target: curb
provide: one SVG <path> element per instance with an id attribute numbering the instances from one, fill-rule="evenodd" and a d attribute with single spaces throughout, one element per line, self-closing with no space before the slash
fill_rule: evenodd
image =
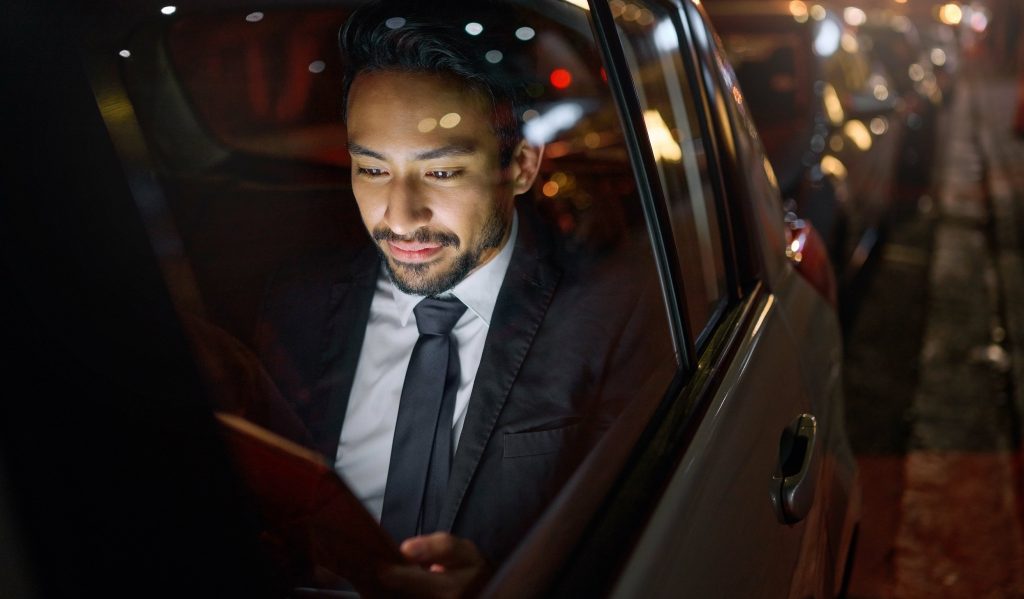
<path id="1" fill-rule="evenodd" d="M 1011 400 L 1015 418 L 1014 427 L 1015 442 L 1021 449 L 1024 429 L 1024 259 L 1021 254 L 1020 233 L 1022 220 L 1020 206 L 1024 201 L 1024 146 L 1012 136 L 1012 114 L 1001 114 L 994 106 L 1013 106 L 1015 98 L 1016 85 L 1008 81 L 991 80 L 974 92 L 978 107 L 978 139 L 987 165 L 986 184 L 991 204 L 995 259 L 999 282 L 1005 338 L 1002 342 L 1009 355 L 1009 365 L 1012 384 Z M 1006 99 L 1007 90 L 1003 86 L 1015 91 Z"/>

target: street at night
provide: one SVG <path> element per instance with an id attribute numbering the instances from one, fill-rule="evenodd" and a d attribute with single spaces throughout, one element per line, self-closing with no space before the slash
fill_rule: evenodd
<path id="1" fill-rule="evenodd" d="M 846 338 L 845 379 L 848 426 L 860 469 L 863 498 L 862 522 L 849 589 L 850 598 L 923 597 L 1018 597 L 1024 595 L 1024 529 L 1022 523 L 1020 440 L 1024 362 L 1024 269 L 1021 251 L 1024 216 L 1024 142 L 1013 131 L 1019 92 L 1016 79 L 978 57 L 967 57 L 952 97 L 940 116 L 931 185 L 899 199 L 884 245 Z"/>

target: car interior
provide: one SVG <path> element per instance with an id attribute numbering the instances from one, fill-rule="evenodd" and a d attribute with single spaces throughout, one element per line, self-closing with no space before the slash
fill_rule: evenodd
<path id="1" fill-rule="evenodd" d="M 327 250 L 365 233 L 349 188 L 349 161 L 340 114 L 342 65 L 336 45 L 337 30 L 348 14 L 338 8 L 314 10 L 269 9 L 258 18 L 235 10 L 179 18 L 157 38 L 143 28 L 132 42 L 133 57 L 122 64 L 124 86 L 152 146 L 162 150 L 158 170 L 171 227 L 175 229 L 209 320 L 243 340 L 250 340 L 261 294 L 275 269 L 302 256 Z M 552 22 L 534 18 L 534 43 L 529 57 L 536 81 L 563 67 L 573 75 L 567 90 L 534 82 L 526 118 L 536 120 L 528 126 L 547 146 L 535 197 L 519 199 L 533 203 L 574 244 L 595 247 L 612 245 L 643 223 L 626 151 L 597 56 L 572 48 L 580 32 L 551 30 Z"/>
<path id="2" fill-rule="evenodd" d="M 335 249 L 366 234 L 350 187 L 350 163 L 341 116 L 342 63 L 337 46 L 337 31 L 350 12 L 341 6 L 321 8 L 270 7 L 258 12 L 229 8 L 192 12 L 163 24 L 157 15 L 134 27 L 124 44 L 131 57 L 117 59 L 117 79 L 123 103 L 131 105 L 148 149 L 157 181 L 136 194 L 174 302 L 185 321 L 211 397 L 223 407 L 237 407 L 245 389 L 271 393 L 255 368 L 231 366 L 255 361 L 245 346 L 252 340 L 263 293 L 276 271 L 302 258 Z M 622 128 L 590 29 L 578 8 L 565 4 L 544 15 L 524 9 L 503 32 L 523 49 L 496 58 L 524 63 L 527 75 L 524 135 L 532 142 L 545 144 L 545 157 L 533 193 L 520 196 L 560 233 L 566 248 L 597 257 L 614 254 L 624 245 L 649 244 L 645 220 Z M 652 401 L 636 402 L 639 415 L 624 427 L 624 434 L 635 437 L 670 381 L 660 380 L 650 391 Z M 614 452 L 622 460 L 630 445 L 620 444 Z M 593 493 L 584 486 L 573 493 Z M 554 507 L 563 514 L 569 505 Z"/>

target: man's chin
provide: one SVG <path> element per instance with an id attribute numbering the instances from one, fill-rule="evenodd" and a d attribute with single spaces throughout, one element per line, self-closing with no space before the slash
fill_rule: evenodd
<path id="1" fill-rule="evenodd" d="M 405 293 L 414 295 L 433 296 L 448 291 L 464 279 L 471 271 L 474 265 L 471 255 L 460 255 L 455 261 L 435 260 L 427 262 L 413 263 L 400 262 L 387 255 L 385 262 L 389 276 L 396 287 Z"/>
<path id="2" fill-rule="evenodd" d="M 412 263 L 400 262 L 388 257 L 386 262 L 388 273 L 393 283 L 403 292 L 415 295 L 434 295 L 447 291 L 447 288 L 443 289 L 438 288 L 444 285 L 445 273 L 443 268 L 437 261 L 422 263 Z"/>

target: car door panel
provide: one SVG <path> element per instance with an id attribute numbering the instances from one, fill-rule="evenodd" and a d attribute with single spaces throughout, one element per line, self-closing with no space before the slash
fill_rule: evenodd
<path id="1" fill-rule="evenodd" d="M 840 580 L 852 531 L 854 516 L 858 511 L 859 500 L 855 462 L 846 432 L 841 376 L 842 344 L 837 316 L 833 311 L 820 309 L 821 298 L 819 293 L 791 268 L 775 283 L 781 297 L 786 301 L 779 303 L 792 338 L 798 341 L 796 353 L 802 363 L 801 374 L 804 378 L 804 383 L 811 392 L 812 410 L 824 427 L 822 438 L 825 447 L 822 477 L 822 500 L 827 516 L 828 553 L 831 558 L 828 576 L 834 591 Z"/>
<path id="2" fill-rule="evenodd" d="M 783 431 L 812 406 L 808 388 L 803 384 L 795 347 L 776 296 L 765 292 L 750 299 L 757 304 L 731 363 L 700 424 L 623 573 L 613 596 L 772 597 L 796 597 L 817 596 L 811 572 L 817 570 L 821 508 L 818 495 L 808 517 L 792 525 L 781 522 L 773 497 L 777 494 L 780 444 Z"/>

